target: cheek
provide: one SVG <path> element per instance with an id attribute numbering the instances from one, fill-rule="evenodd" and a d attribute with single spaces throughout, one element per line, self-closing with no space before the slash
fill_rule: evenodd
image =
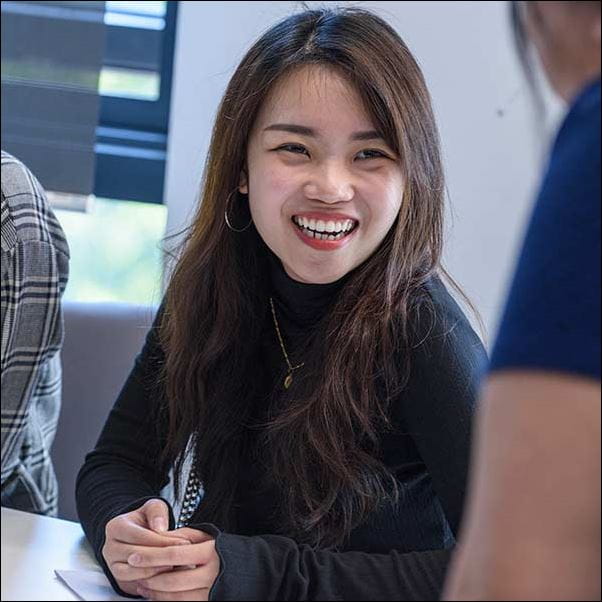
<path id="1" fill-rule="evenodd" d="M 274 211 L 279 211 L 291 194 L 293 188 L 292 179 L 287 177 L 283 170 L 271 165 L 260 165 L 253 172 L 250 177 L 250 193 L 249 198 L 252 211 L 258 215 L 268 213 L 274 218 Z"/>
<path id="2" fill-rule="evenodd" d="M 392 227 L 399 213 L 399 204 L 393 204 L 393 203 L 386 206 L 385 210 L 382 211 L 378 222 L 378 237 L 383 239 Z"/>
<path id="3" fill-rule="evenodd" d="M 293 186 L 291 177 L 287 177 L 286 170 L 271 167 L 265 174 L 265 185 L 269 190 L 270 196 L 275 199 L 279 199 L 284 202 L 291 191 Z"/>
<path id="4" fill-rule="evenodd" d="M 399 212 L 401 206 L 403 193 L 403 181 L 387 186 L 382 186 L 377 190 L 373 190 L 371 195 L 364 197 L 368 199 L 368 209 L 370 213 L 370 220 L 373 226 L 373 232 L 374 236 L 381 237 L 386 234 L 394 222 Z"/>

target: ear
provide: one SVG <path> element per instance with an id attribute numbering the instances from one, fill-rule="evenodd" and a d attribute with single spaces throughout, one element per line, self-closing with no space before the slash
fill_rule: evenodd
<path id="1" fill-rule="evenodd" d="M 247 175 L 245 170 L 243 169 L 240 174 L 238 189 L 241 194 L 248 194 L 248 180 Z"/>

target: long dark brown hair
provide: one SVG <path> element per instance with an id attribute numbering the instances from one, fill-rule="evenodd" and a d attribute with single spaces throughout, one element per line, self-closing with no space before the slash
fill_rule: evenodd
<path id="1" fill-rule="evenodd" d="M 371 118 L 390 147 L 400 156 L 406 179 L 401 208 L 395 224 L 372 256 L 353 272 L 305 350 L 303 374 L 286 393 L 286 403 L 275 404 L 262 434 L 270 476 L 279 489 L 283 533 L 315 546 L 341 545 L 352 529 L 383 501 L 396 499 L 396 481 L 379 458 L 379 435 L 389 426 L 388 403 L 404 386 L 410 369 L 404 349 L 409 345 L 412 312 L 425 304 L 425 284 L 441 267 L 444 184 L 438 134 L 427 89 L 419 66 L 398 34 L 382 19 L 365 10 L 336 8 L 304 11 L 288 17 L 268 30 L 248 51 L 228 84 L 213 129 L 199 206 L 168 288 L 160 330 L 165 356 L 164 372 L 169 426 L 163 459 L 174 466 L 177 487 L 187 444 L 192 443 L 196 472 L 204 486 L 204 497 L 195 519 L 213 521 L 224 529 L 234 529 L 232 508 L 238 481 L 241 454 L 245 453 L 245 434 L 259 390 L 256 375 L 257 352 L 269 316 L 266 247 L 253 226 L 239 235 L 228 229 L 223 219 L 227 203 L 230 220 L 240 227 L 249 221 L 248 199 L 236 191 L 245 166 L 248 138 L 265 97 L 281 77 L 305 65 L 320 65 L 334 69 L 357 89 Z"/>

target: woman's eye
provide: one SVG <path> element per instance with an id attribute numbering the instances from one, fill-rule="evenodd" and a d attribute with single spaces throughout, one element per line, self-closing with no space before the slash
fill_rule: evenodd
<path id="1" fill-rule="evenodd" d="M 359 152 L 356 156 L 358 159 L 363 160 L 377 158 L 387 158 L 387 156 L 382 152 L 378 150 L 374 149 L 366 149 Z"/>
<path id="2" fill-rule="evenodd" d="M 294 144 L 286 144 L 279 147 L 275 150 L 282 150 L 296 154 L 305 154 L 309 156 L 309 153 L 306 148 L 300 145 Z"/>

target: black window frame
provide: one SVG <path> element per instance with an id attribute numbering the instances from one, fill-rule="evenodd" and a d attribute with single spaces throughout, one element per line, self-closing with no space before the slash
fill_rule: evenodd
<path id="1" fill-rule="evenodd" d="M 96 196 L 112 199 L 157 203 L 163 203 L 163 196 L 169 116 L 170 112 L 174 54 L 178 7 L 178 0 L 167 0 L 164 18 L 166 27 L 162 30 L 155 30 L 107 25 L 107 47 L 104 64 L 110 66 L 140 69 L 156 69 L 145 61 L 144 53 L 139 49 L 150 48 L 160 43 L 160 87 L 158 100 L 148 100 L 101 95 L 100 104 L 99 123 L 96 132 L 96 166 L 94 192 Z"/>

